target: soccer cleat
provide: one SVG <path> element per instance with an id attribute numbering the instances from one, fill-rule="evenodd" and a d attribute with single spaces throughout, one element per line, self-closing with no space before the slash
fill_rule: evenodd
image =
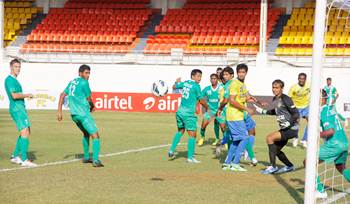
<path id="1" fill-rule="evenodd" d="M 251 162 L 252 167 L 253 166 L 256 166 L 258 164 L 258 160 L 255 158 L 253 158 Z"/>
<path id="2" fill-rule="evenodd" d="M 204 139 L 202 138 L 200 138 L 197 143 L 198 146 L 203 146 L 204 142 Z"/>
<path id="3" fill-rule="evenodd" d="M 276 167 L 270 166 L 269 165 L 266 169 L 261 171 L 262 174 L 273 174 L 277 172 L 278 170 L 278 168 Z"/>
<path id="4" fill-rule="evenodd" d="M 322 199 L 326 199 L 328 196 L 326 191 L 322 192 L 316 191 L 315 196 L 317 198 Z"/>
<path id="5" fill-rule="evenodd" d="M 283 173 L 290 172 L 295 170 L 294 166 L 289 166 L 291 167 L 286 166 L 281 168 L 275 173 Z"/>
<path id="6" fill-rule="evenodd" d="M 93 162 L 91 158 L 87 159 L 83 159 L 82 162 L 82 163 L 86 163 L 84 164 L 88 163 L 92 163 Z"/>
<path id="7" fill-rule="evenodd" d="M 190 158 L 192 159 L 187 159 L 187 163 L 193 163 L 191 164 L 202 163 L 194 158 Z"/>
<path id="8" fill-rule="evenodd" d="M 219 139 L 215 139 L 215 140 L 212 144 L 212 146 L 216 146 L 220 141 Z"/>
<path id="9" fill-rule="evenodd" d="M 96 160 L 98 161 L 93 161 L 92 164 L 93 167 L 104 167 L 104 166 L 101 162 L 100 160 Z"/>
<path id="10" fill-rule="evenodd" d="M 170 151 L 168 152 L 168 156 L 170 160 L 174 160 L 175 158 L 175 153 Z"/>
<path id="11" fill-rule="evenodd" d="M 223 163 L 222 168 L 222 170 L 230 170 L 231 166 L 230 164 Z"/>
<path id="12" fill-rule="evenodd" d="M 242 167 L 238 164 L 232 164 L 230 168 L 230 170 L 231 170 L 235 172 L 246 172 L 247 170 Z"/>
<path id="13" fill-rule="evenodd" d="M 216 158 L 220 158 L 222 151 L 223 145 L 220 145 L 216 147 L 215 150 L 215 154 Z"/>
<path id="14" fill-rule="evenodd" d="M 14 157 L 12 156 L 10 160 L 12 163 L 21 165 L 23 162 L 21 158 L 17 156 L 18 157 Z"/>
<path id="15" fill-rule="evenodd" d="M 22 167 L 37 167 L 38 165 L 34 163 L 27 159 L 28 160 L 23 161 L 21 164 Z"/>
<path id="16" fill-rule="evenodd" d="M 301 143 L 304 148 L 307 148 L 307 141 L 303 140 L 302 139 Z"/>
<path id="17" fill-rule="evenodd" d="M 297 147 L 298 145 L 298 139 L 296 138 L 294 138 L 292 143 L 293 147 Z"/>

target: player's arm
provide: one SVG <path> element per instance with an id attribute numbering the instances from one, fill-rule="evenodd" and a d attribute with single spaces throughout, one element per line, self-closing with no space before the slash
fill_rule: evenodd
<path id="1" fill-rule="evenodd" d="M 87 97 L 87 100 L 90 106 L 90 112 L 93 112 L 95 110 L 95 106 L 92 99 L 92 95 L 91 95 L 92 93 L 88 82 L 86 80 L 86 84 L 84 84 L 83 89 L 84 92 L 86 97 Z"/>
<path id="2" fill-rule="evenodd" d="M 320 136 L 321 138 L 325 138 L 332 137 L 333 136 L 335 132 L 333 128 L 330 128 L 330 129 L 320 132 Z"/>
<path id="3" fill-rule="evenodd" d="M 208 104 L 206 100 L 202 98 L 202 99 L 199 100 L 199 102 L 208 112 L 209 109 Z"/>
<path id="4" fill-rule="evenodd" d="M 260 107 L 255 104 L 253 104 L 257 112 L 264 115 L 276 115 L 276 113 L 275 109 L 266 110 Z"/>
<path id="5" fill-rule="evenodd" d="M 90 112 L 93 112 L 95 109 L 95 105 L 94 104 L 91 96 L 90 95 L 87 99 L 88 102 L 90 106 Z"/>
<path id="6" fill-rule="evenodd" d="M 282 99 L 284 103 L 288 110 L 291 114 L 292 119 L 297 122 L 298 121 L 300 117 L 298 109 L 296 107 L 293 102 L 291 98 L 285 95 L 282 95 Z"/>
<path id="7" fill-rule="evenodd" d="M 64 100 L 64 98 L 68 95 L 64 92 L 63 92 L 60 94 L 58 106 L 57 116 L 57 120 L 60 121 L 61 121 L 63 117 L 62 114 L 62 108 Z"/>
<path id="8" fill-rule="evenodd" d="M 172 90 L 179 89 L 183 88 L 183 83 L 181 83 L 181 78 L 177 78 L 175 83 L 172 88 L 174 89 Z"/>
<path id="9" fill-rule="evenodd" d="M 251 95 L 250 94 L 249 92 L 247 96 L 247 101 L 253 103 L 258 104 L 260 106 L 265 106 L 268 104 L 265 102 L 263 102 L 259 100 L 255 97 Z"/>
<path id="10" fill-rule="evenodd" d="M 333 102 L 332 101 L 333 105 L 337 100 L 339 96 L 339 94 L 337 90 L 335 88 L 335 98 Z"/>
<path id="11" fill-rule="evenodd" d="M 14 100 L 16 100 L 28 98 L 33 98 L 33 95 L 31 94 L 25 94 L 12 92 L 11 95 Z"/>

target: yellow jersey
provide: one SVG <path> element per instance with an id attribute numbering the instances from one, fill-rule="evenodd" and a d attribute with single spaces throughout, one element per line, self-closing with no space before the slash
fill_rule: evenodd
<path id="1" fill-rule="evenodd" d="M 298 84 L 293 85 L 290 90 L 288 95 L 292 98 L 292 100 L 297 108 L 300 109 L 305 108 L 309 106 L 310 94 L 310 86 L 307 82 L 303 87 Z"/>
<path id="2" fill-rule="evenodd" d="M 237 102 L 243 106 L 246 106 L 246 100 L 248 95 L 248 91 L 244 83 L 237 79 L 234 79 L 229 88 L 229 96 L 234 95 Z M 240 110 L 234 107 L 229 103 L 226 115 L 226 120 L 229 121 L 239 121 L 244 120 L 244 112 L 246 111 Z"/>

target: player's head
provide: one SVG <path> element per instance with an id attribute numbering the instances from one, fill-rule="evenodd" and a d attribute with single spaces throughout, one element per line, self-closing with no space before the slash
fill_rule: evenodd
<path id="1" fill-rule="evenodd" d="M 214 73 L 210 75 L 210 81 L 212 85 L 212 86 L 216 86 L 218 83 L 218 78 L 219 78 L 217 74 Z"/>
<path id="2" fill-rule="evenodd" d="M 224 76 L 224 72 L 221 72 L 219 76 L 220 80 L 223 84 L 226 84 L 226 79 L 225 81 L 223 74 Z"/>
<path id="3" fill-rule="evenodd" d="M 307 76 L 305 73 L 299 73 L 298 78 L 298 83 L 300 86 L 304 86 L 306 82 Z"/>
<path id="4" fill-rule="evenodd" d="M 331 86 L 332 82 L 332 78 L 328 77 L 327 80 L 327 86 Z"/>
<path id="5" fill-rule="evenodd" d="M 234 70 L 229 66 L 228 66 L 224 68 L 222 72 L 223 74 L 223 78 L 225 82 L 226 82 L 234 78 Z"/>
<path id="6" fill-rule="evenodd" d="M 238 64 L 236 68 L 237 77 L 240 81 L 244 81 L 248 71 L 248 66 L 245 64 Z"/>
<path id="7" fill-rule="evenodd" d="M 90 73 L 91 68 L 87 65 L 83 64 L 85 65 L 81 65 L 79 68 L 79 76 L 87 80 L 89 79 Z"/>
<path id="8" fill-rule="evenodd" d="M 275 96 L 281 96 L 283 94 L 284 82 L 282 80 L 278 79 L 277 79 L 273 81 L 272 84 L 272 91 Z"/>
<path id="9" fill-rule="evenodd" d="M 193 69 L 191 72 L 191 79 L 195 81 L 196 83 L 200 83 L 202 76 L 202 71 L 198 69 Z"/>
<path id="10" fill-rule="evenodd" d="M 327 90 L 322 89 L 321 92 L 321 105 L 325 105 L 327 103 L 328 95 L 326 91 Z"/>
<path id="11" fill-rule="evenodd" d="M 219 77 L 220 75 L 223 70 L 221 67 L 219 67 L 216 69 L 216 73 Z"/>
<path id="12" fill-rule="evenodd" d="M 18 76 L 20 72 L 21 67 L 21 63 L 18 59 L 14 59 L 10 61 L 10 64 L 11 74 L 15 76 Z"/>

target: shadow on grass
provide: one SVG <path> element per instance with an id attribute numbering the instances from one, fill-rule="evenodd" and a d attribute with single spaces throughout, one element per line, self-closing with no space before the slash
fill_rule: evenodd
<path id="1" fill-rule="evenodd" d="M 29 160 L 33 161 L 37 160 L 37 158 L 35 154 L 36 154 L 36 151 L 29 151 L 27 154 Z"/>
<path id="2" fill-rule="evenodd" d="M 286 182 L 281 176 L 282 175 L 276 174 L 273 175 L 277 182 L 285 188 L 293 199 L 297 202 L 295 203 L 300 203 L 300 204 L 304 202 L 303 197 L 300 196 L 298 190 L 293 187 Z"/>
<path id="3" fill-rule="evenodd" d="M 72 157 L 75 159 L 82 159 L 83 158 L 83 154 L 82 153 L 79 153 L 75 154 L 69 154 L 63 157 L 63 159 L 73 158 Z M 90 158 L 92 158 L 92 153 L 90 153 Z"/>

